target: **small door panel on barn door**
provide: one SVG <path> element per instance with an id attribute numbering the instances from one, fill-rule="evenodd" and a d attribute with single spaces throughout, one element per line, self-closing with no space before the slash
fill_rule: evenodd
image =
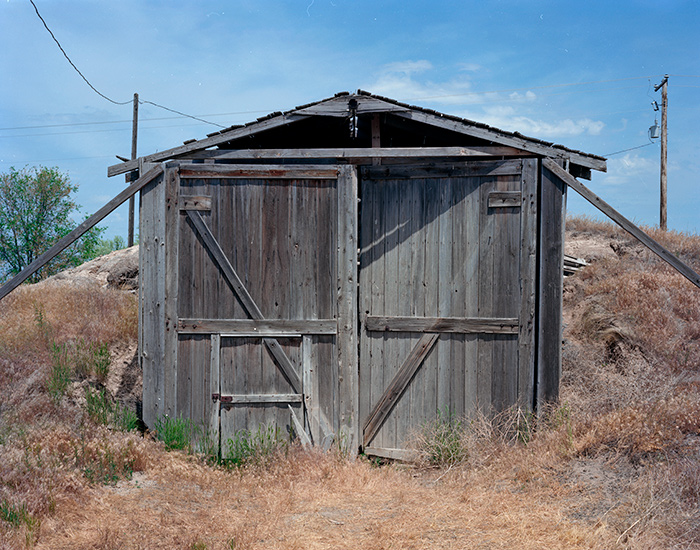
<path id="1" fill-rule="evenodd" d="M 336 359 L 337 307 L 336 303 L 337 255 L 338 168 L 332 167 L 287 167 L 219 165 L 181 165 L 180 170 L 180 210 L 178 290 L 178 409 L 194 413 L 189 418 L 220 432 L 223 453 L 226 441 L 241 430 L 255 431 L 260 426 L 275 426 L 284 432 L 302 427 L 315 439 L 321 439 L 324 431 L 333 431 L 337 423 L 332 407 L 337 386 Z M 191 406 L 204 399 L 208 405 Z M 329 388 L 322 396 L 317 388 Z M 300 423 L 295 428 L 294 415 Z"/>
<path id="2" fill-rule="evenodd" d="M 517 401 L 521 304 L 522 188 L 522 161 L 475 162 L 445 167 L 377 167 L 365 169 L 361 174 L 360 293 L 360 312 L 363 322 L 360 340 L 360 407 L 364 446 L 373 451 L 404 449 L 419 426 L 434 419 L 439 412 L 464 417 L 474 412 L 477 406 L 487 409 L 504 407 Z"/>

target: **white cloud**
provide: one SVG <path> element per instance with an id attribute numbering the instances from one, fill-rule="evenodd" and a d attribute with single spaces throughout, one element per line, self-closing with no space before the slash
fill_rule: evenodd
<path id="1" fill-rule="evenodd" d="M 407 75 L 414 73 L 420 73 L 432 69 L 433 65 L 427 60 L 419 60 L 413 61 L 407 60 L 409 61 L 403 61 L 391 63 L 385 66 L 384 69 L 387 73 L 399 73 Z"/>
<path id="2" fill-rule="evenodd" d="M 518 132 L 531 137 L 553 140 L 585 134 L 590 135 L 600 135 L 605 125 L 602 121 L 593 120 L 588 118 L 576 119 L 567 118 L 559 120 L 545 120 L 536 116 L 536 109 L 528 108 L 534 111 L 532 117 L 520 114 L 523 110 L 521 106 L 515 107 L 511 105 L 492 105 L 484 107 L 480 114 L 473 111 L 456 113 L 465 118 L 479 121 L 504 130 Z M 529 103 L 534 102 L 534 97 L 528 101 L 522 103 Z"/>
<path id="3" fill-rule="evenodd" d="M 474 72 L 478 71 L 482 69 L 482 66 L 478 64 L 472 63 L 461 63 L 457 65 L 458 70 L 463 71 L 470 72 Z"/>
<path id="4" fill-rule="evenodd" d="M 426 78 L 422 78 L 423 74 L 434 69 L 433 65 L 427 60 L 408 60 L 395 62 L 384 65 L 376 76 L 374 82 L 368 85 L 367 89 L 372 92 L 399 100 L 414 101 L 423 103 L 427 101 L 442 104 L 470 104 L 477 96 L 470 94 L 471 88 L 471 81 L 463 77 L 454 79 L 444 82 L 436 82 Z M 416 77 L 421 74 L 421 78 Z"/>
<path id="5" fill-rule="evenodd" d="M 659 167 L 657 163 L 636 153 L 628 153 L 621 157 L 609 159 L 607 163 L 608 167 L 608 173 L 603 177 L 605 185 L 617 186 L 622 185 L 643 179 L 658 174 Z"/>
<path id="6" fill-rule="evenodd" d="M 516 131 L 526 135 L 544 139 L 556 140 L 573 136 L 586 135 L 599 136 L 606 125 L 601 121 L 588 118 L 579 118 L 545 119 L 540 116 L 537 109 L 538 95 L 532 91 L 504 93 L 496 92 L 481 93 L 472 91 L 472 80 L 464 76 L 441 82 L 436 82 L 425 77 L 435 70 L 432 64 L 425 60 L 409 60 L 391 63 L 384 66 L 373 83 L 366 88 L 370 91 L 396 99 L 425 104 L 472 106 L 469 110 L 456 111 L 443 108 L 446 112 L 469 119 L 485 123 L 509 131 Z M 480 66 L 470 65 L 470 70 L 478 70 Z"/>

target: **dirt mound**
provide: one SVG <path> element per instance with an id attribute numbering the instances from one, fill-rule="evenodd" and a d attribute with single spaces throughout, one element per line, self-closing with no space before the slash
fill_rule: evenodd
<path id="1" fill-rule="evenodd" d="M 95 285 L 101 287 L 110 287 L 125 290 L 134 290 L 138 288 L 139 255 L 139 247 L 136 245 L 129 248 L 118 250 L 85 263 L 77 267 L 64 271 L 46 279 L 45 283 L 52 284 L 58 283 L 76 285 Z"/>

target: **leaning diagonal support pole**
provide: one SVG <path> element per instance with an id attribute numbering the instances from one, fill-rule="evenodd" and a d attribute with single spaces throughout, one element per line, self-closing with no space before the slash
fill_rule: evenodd
<path id="1" fill-rule="evenodd" d="M 97 212 L 83 222 L 71 232 L 62 238 L 48 250 L 31 263 L 12 279 L 0 288 L 0 300 L 49 262 L 128 199 L 133 196 L 152 180 L 163 172 L 161 165 L 153 168 L 135 181 L 118 195 L 110 201 Z"/>
<path id="2" fill-rule="evenodd" d="M 568 185 L 602 212 L 665 261 L 700 289 L 700 275 L 680 260 L 664 247 L 658 243 L 589 189 L 583 184 L 550 159 L 544 159 L 542 163 L 545 167 L 564 181 Z"/>

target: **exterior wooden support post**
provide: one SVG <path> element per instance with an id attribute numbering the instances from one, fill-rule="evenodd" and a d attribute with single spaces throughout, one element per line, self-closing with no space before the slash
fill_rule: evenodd
<path id="1" fill-rule="evenodd" d="M 670 265 L 700 289 L 700 275 L 680 260 L 672 253 L 641 230 L 634 224 L 618 212 L 565 170 L 549 159 L 545 159 L 542 164 L 549 170 L 559 177 L 568 185 L 602 212 L 643 244 L 659 257 Z"/>

